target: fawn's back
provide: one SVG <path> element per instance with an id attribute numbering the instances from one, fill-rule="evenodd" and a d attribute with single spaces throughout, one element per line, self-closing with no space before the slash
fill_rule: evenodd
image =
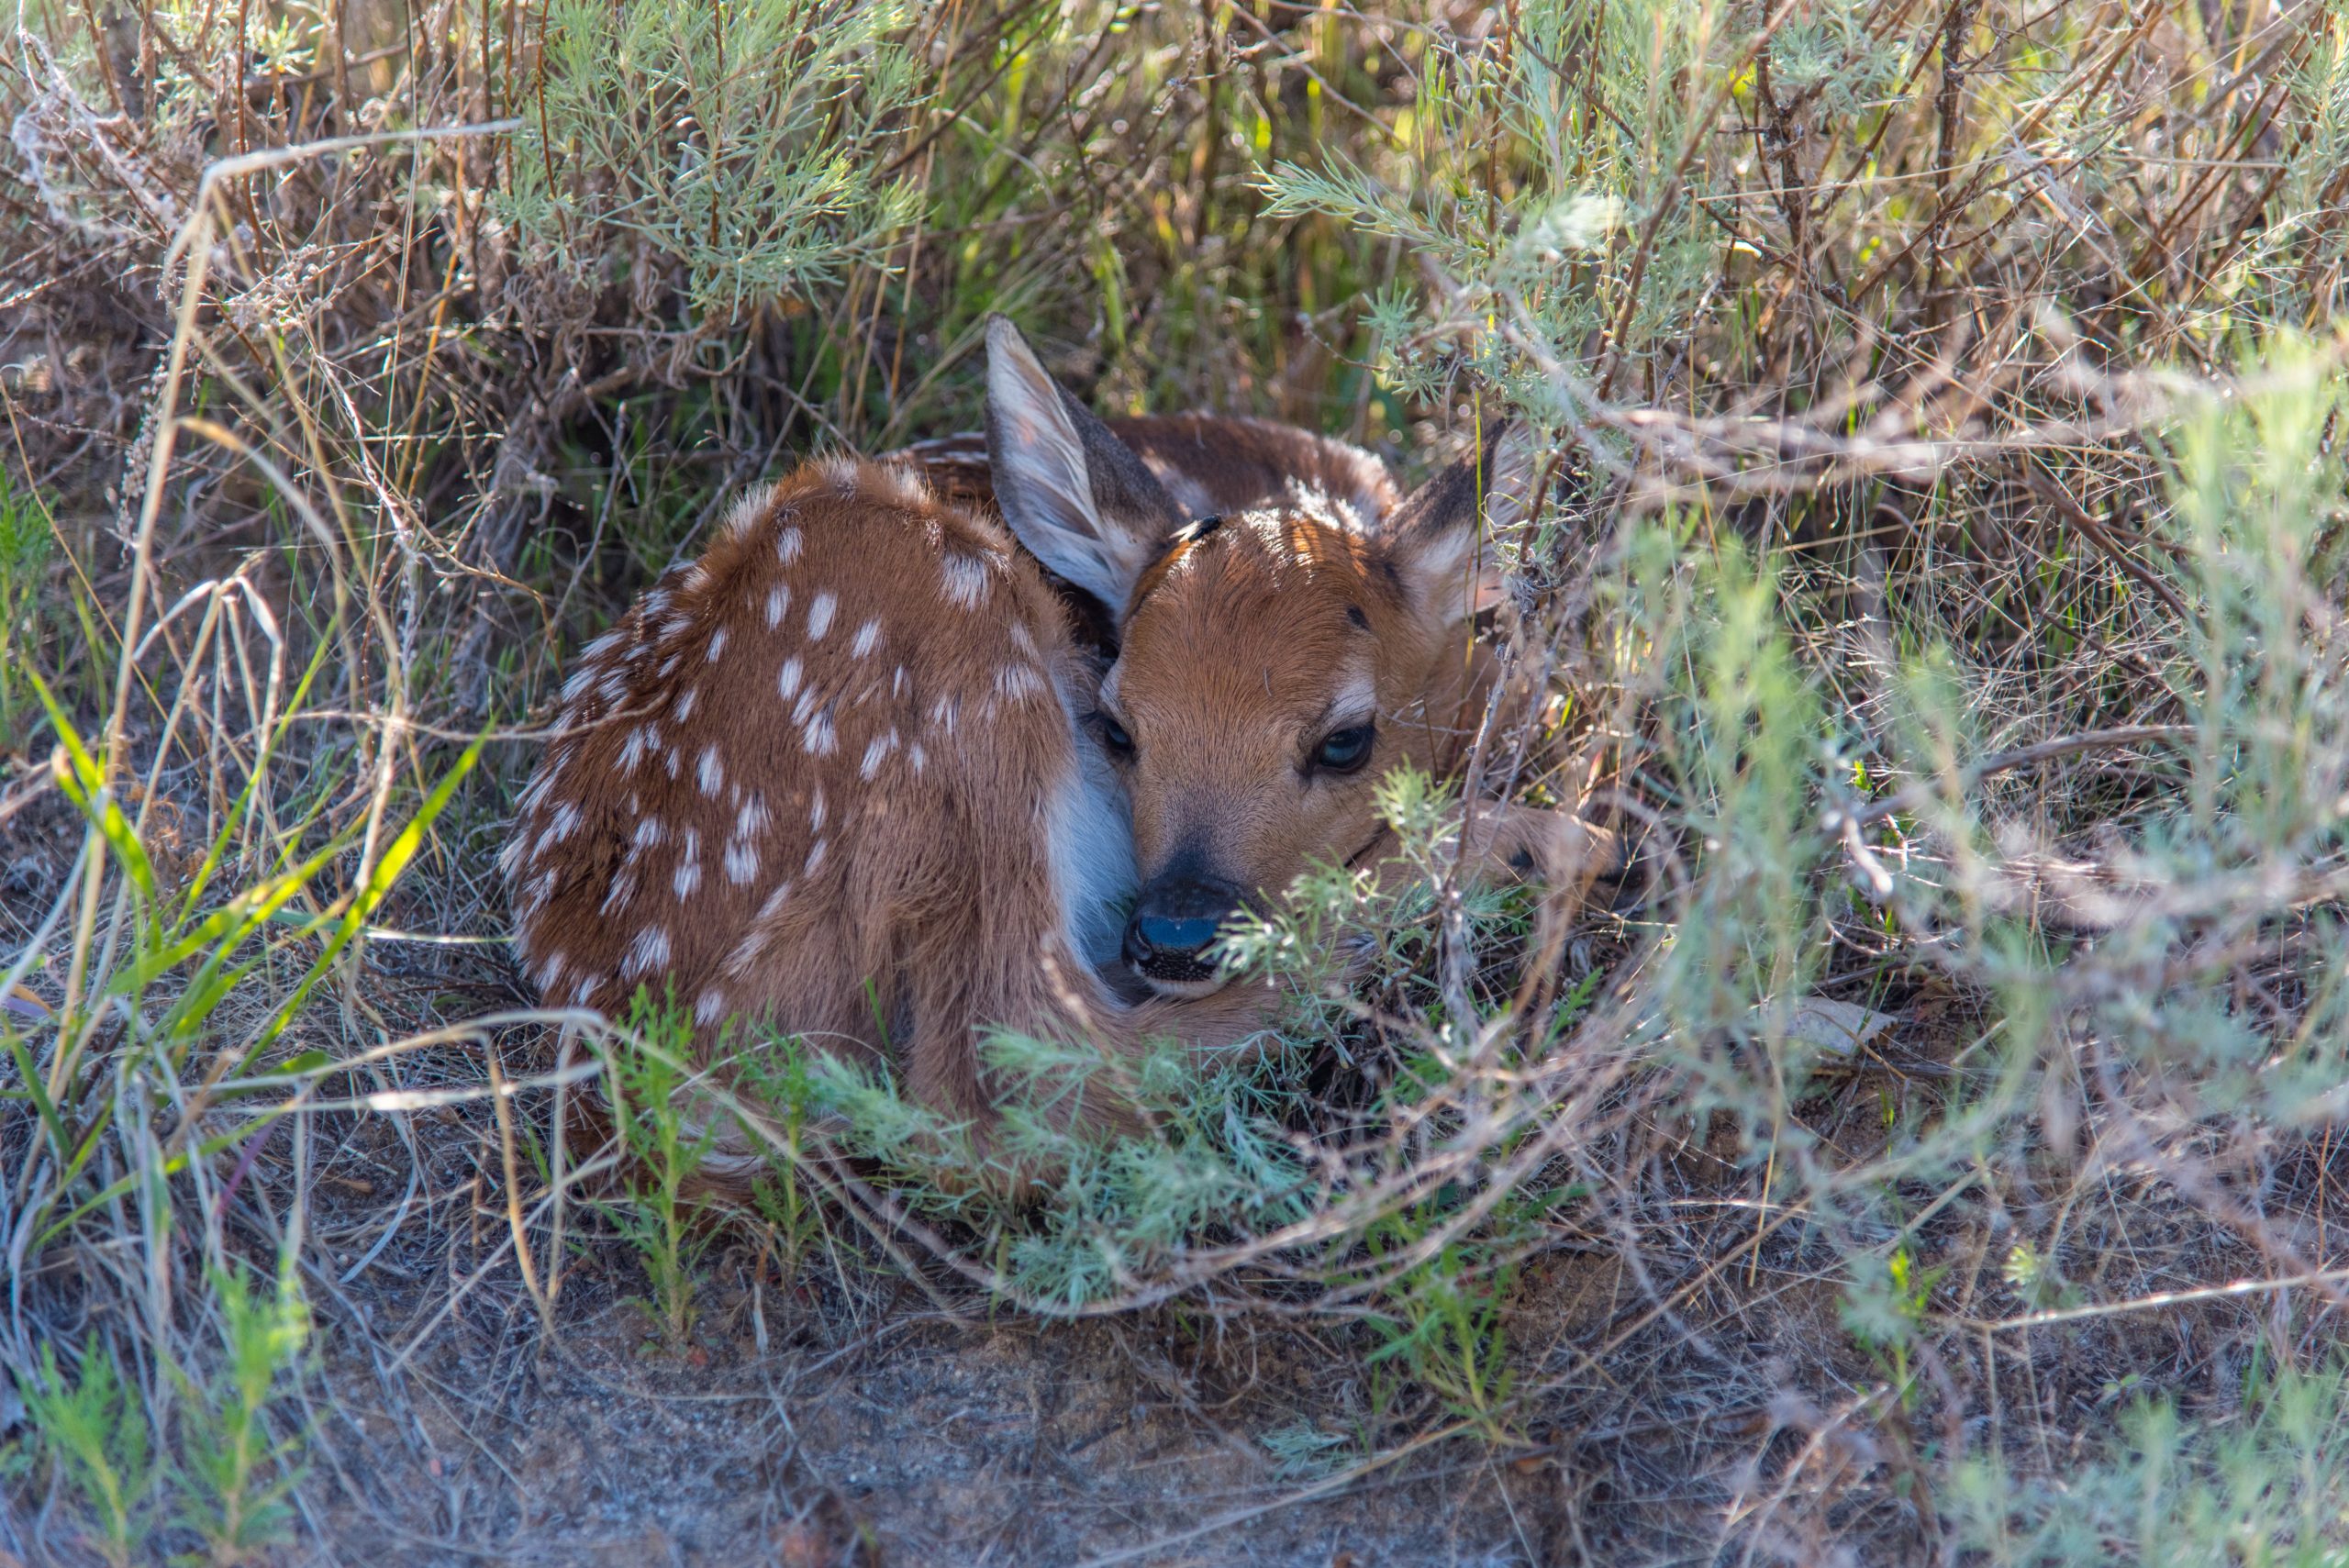
<path id="1" fill-rule="evenodd" d="M 742 506 L 702 560 L 670 574 L 584 655 L 565 686 L 561 728 L 529 791 L 507 858 L 525 963 L 544 997 L 618 1014 L 638 985 L 670 986 L 706 1031 L 734 1016 L 769 1016 L 830 1047 L 872 1051 L 918 1040 L 939 1006 L 921 988 L 966 989 L 946 1010 L 1010 1023 L 1031 1009 L 983 955 L 1016 952 L 1015 970 L 1051 961 L 1071 970 L 1116 951 L 1112 902 L 1133 873 L 1122 805 L 1100 763 L 1086 769 L 1069 717 L 1098 673 L 1071 643 L 1055 595 L 1000 526 L 941 502 L 897 469 L 837 461 L 812 465 Z M 914 1085 L 952 1101 L 968 1098 L 968 1082 Z M 912 1065 L 933 1079 L 952 1064 L 918 1057 Z"/>

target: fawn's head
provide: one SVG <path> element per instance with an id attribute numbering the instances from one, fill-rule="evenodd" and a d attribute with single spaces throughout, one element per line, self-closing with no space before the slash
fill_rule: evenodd
<path id="1" fill-rule="evenodd" d="M 989 325 L 989 449 L 997 504 L 1022 541 L 1055 573 L 1102 601 L 1119 635 L 1091 727 L 1129 785 L 1141 891 L 1124 939 L 1127 960 L 1161 994 L 1204 995 L 1221 982 L 1206 953 L 1220 924 L 1246 905 L 1279 895 L 1311 862 L 1357 862 L 1379 842 L 1375 782 L 1397 764 L 1441 767 L 1470 684 L 1469 622 L 1501 592 L 1490 539 L 1526 511 L 1535 466 L 1529 440 L 1505 430 L 1384 516 L 1364 517 L 1350 504 L 1303 491 L 1232 517 L 1186 518 L 1138 457 L 1050 377 L 1010 323 L 997 317 Z"/>

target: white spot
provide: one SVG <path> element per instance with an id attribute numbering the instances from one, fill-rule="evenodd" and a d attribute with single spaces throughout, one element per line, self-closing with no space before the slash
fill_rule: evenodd
<path id="1" fill-rule="evenodd" d="M 720 626 L 713 631 L 710 639 L 707 657 L 708 662 L 715 662 L 719 659 L 729 638 L 729 628 L 724 626 Z"/>
<path id="2" fill-rule="evenodd" d="M 623 774 L 633 773 L 649 746 L 658 746 L 657 738 L 650 728 L 640 728 L 629 734 L 618 757 L 618 766 Z"/>
<path id="3" fill-rule="evenodd" d="M 739 535 L 751 528 L 766 512 L 774 496 L 774 487 L 771 485 L 759 485 L 745 493 L 738 499 L 723 527 L 724 532 L 729 535 Z"/>
<path id="4" fill-rule="evenodd" d="M 742 805 L 737 815 L 734 829 L 735 837 L 747 840 L 763 831 L 768 821 L 768 816 L 763 795 L 753 793 Z"/>
<path id="5" fill-rule="evenodd" d="M 777 885 L 762 904 L 755 918 L 763 922 L 773 918 L 784 906 L 792 884 L 787 881 Z"/>
<path id="6" fill-rule="evenodd" d="M 678 778 L 680 772 L 680 759 L 678 751 L 673 748 L 664 750 L 662 759 L 666 772 L 673 780 Z"/>
<path id="7" fill-rule="evenodd" d="M 723 867 L 728 882 L 737 885 L 748 884 L 755 876 L 759 866 L 759 857 L 755 846 L 744 840 L 735 840 L 729 842 L 724 851 Z"/>
<path id="8" fill-rule="evenodd" d="M 673 674 L 680 664 L 682 658 L 682 653 L 672 653 L 660 666 L 660 674 L 663 679 Z"/>
<path id="9" fill-rule="evenodd" d="M 933 701 L 930 712 L 930 724 L 951 737 L 954 731 L 960 706 L 959 699 L 950 695 L 941 695 Z"/>
<path id="10" fill-rule="evenodd" d="M 908 684 L 908 678 L 906 671 L 901 664 L 894 670 L 892 678 L 891 690 L 893 696 L 903 696 Z"/>
<path id="11" fill-rule="evenodd" d="M 717 746 L 713 745 L 705 747 L 700 756 L 697 770 L 697 776 L 700 788 L 705 795 L 715 796 L 722 786 L 723 772 Z"/>
<path id="12" fill-rule="evenodd" d="M 818 702 L 818 693 L 811 684 L 803 689 L 794 703 L 791 714 L 791 721 L 796 725 L 805 725 L 815 709 Z"/>
<path id="13" fill-rule="evenodd" d="M 616 626 L 591 641 L 583 651 L 584 657 L 590 660 L 598 660 L 614 651 L 622 642 L 624 635 L 623 628 Z"/>
<path id="14" fill-rule="evenodd" d="M 819 784 L 814 789 L 810 809 L 811 832 L 821 833 L 827 816 L 827 806 L 822 789 Z"/>
<path id="15" fill-rule="evenodd" d="M 929 500 L 926 487 L 915 472 L 896 465 L 881 466 L 867 467 L 861 477 L 865 484 L 903 506 L 911 507 L 922 505 Z"/>
<path id="16" fill-rule="evenodd" d="M 636 879 L 633 871 L 625 868 L 615 877 L 599 908 L 599 914 L 609 915 L 617 908 L 632 902 L 636 890 Z"/>
<path id="17" fill-rule="evenodd" d="M 523 813 L 534 812 L 553 787 L 554 779 L 551 771 L 542 768 L 520 795 L 518 804 Z"/>
<path id="18" fill-rule="evenodd" d="M 637 934 L 626 951 L 621 967 L 621 974 L 624 979 L 637 978 L 667 964 L 670 955 L 670 940 L 664 929 L 648 926 Z"/>
<path id="19" fill-rule="evenodd" d="M 764 608 L 766 624 L 771 629 L 779 627 L 788 608 L 791 595 L 787 585 L 778 584 L 771 588 L 766 597 Z"/>
<path id="20" fill-rule="evenodd" d="M 778 688 L 781 696 L 786 699 L 793 697 L 799 690 L 804 673 L 802 662 L 797 656 L 787 658 L 782 666 L 778 677 Z"/>
<path id="21" fill-rule="evenodd" d="M 625 695 L 628 683 L 627 673 L 621 670 L 614 670 L 598 684 L 596 693 L 607 704 L 616 703 Z"/>
<path id="22" fill-rule="evenodd" d="M 811 756 L 829 756 L 837 749 L 835 733 L 829 714 L 826 711 L 815 714 L 803 728 L 802 735 L 804 750 Z"/>
<path id="23" fill-rule="evenodd" d="M 790 565 L 799 558 L 804 547 L 804 539 L 801 529 L 795 526 L 780 528 L 776 539 L 776 554 L 782 564 Z"/>
<path id="24" fill-rule="evenodd" d="M 720 992 L 713 988 L 705 991 L 697 1000 L 694 1015 L 697 1024 L 706 1026 L 714 1021 L 722 1014 L 725 1008 L 725 999 Z"/>
<path id="25" fill-rule="evenodd" d="M 918 741 L 910 744 L 908 748 L 908 759 L 913 771 L 918 776 L 923 771 L 926 764 L 926 751 Z"/>
<path id="26" fill-rule="evenodd" d="M 574 1005 L 584 1006 L 588 1005 L 596 983 L 594 976 L 584 976 L 573 984 L 573 997 Z"/>
<path id="27" fill-rule="evenodd" d="M 1016 647 L 1031 657 L 1037 656 L 1039 651 L 1032 636 L 1025 625 L 1016 621 L 1010 625 L 1010 638 Z"/>
<path id="28" fill-rule="evenodd" d="M 501 875 L 511 883 L 520 867 L 526 839 L 518 834 L 509 838 L 499 852 L 497 862 Z"/>
<path id="29" fill-rule="evenodd" d="M 943 592 L 950 600 L 965 609 L 976 609 L 984 603 L 989 590 L 989 575 L 985 562 L 977 558 L 957 552 L 949 552 L 942 560 Z"/>
<path id="30" fill-rule="evenodd" d="M 532 851 L 535 856 L 543 856 L 551 847 L 566 840 L 575 832 L 582 821 L 582 815 L 576 804 L 566 802 L 556 810 L 547 827 L 540 836 Z"/>
<path id="31" fill-rule="evenodd" d="M 565 955 L 560 953 L 551 955 L 539 969 L 534 978 L 538 988 L 542 995 L 551 995 L 554 993 L 567 966 Z"/>
<path id="32" fill-rule="evenodd" d="M 711 580 L 711 573 L 704 562 L 696 562 L 686 573 L 684 581 L 684 587 L 688 592 L 698 592 L 707 588 Z"/>
<path id="33" fill-rule="evenodd" d="M 824 862 L 827 849 L 827 840 L 818 838 L 811 847 L 803 869 L 803 874 L 813 875 Z"/>
<path id="34" fill-rule="evenodd" d="M 852 640 L 851 651 L 853 655 L 860 658 L 869 655 L 878 644 L 881 635 L 880 621 L 876 618 L 869 619 L 861 626 Z"/>
<path id="35" fill-rule="evenodd" d="M 1043 691 L 1045 683 L 1036 670 L 1026 664 L 1005 665 L 997 671 L 995 682 L 996 690 L 1006 701 L 1017 701 Z"/>
<path id="36" fill-rule="evenodd" d="M 664 838 L 666 828 L 658 817 L 646 817 L 639 822 L 633 835 L 633 841 L 639 849 L 648 849 L 659 845 Z"/>
<path id="37" fill-rule="evenodd" d="M 698 688 L 687 688 L 675 701 L 673 712 L 674 719 L 681 724 L 689 718 L 697 703 Z"/>
<path id="38" fill-rule="evenodd" d="M 673 877 L 673 889 L 677 899 L 682 901 L 689 897 L 699 885 L 702 874 L 697 859 L 680 862 Z"/>
<path id="39" fill-rule="evenodd" d="M 567 703 L 574 702 L 584 695 L 599 672 L 594 664 L 583 662 L 567 678 L 561 693 L 562 700 Z"/>
<path id="40" fill-rule="evenodd" d="M 810 603 L 807 614 L 807 634 L 810 640 L 820 640 L 828 631 L 837 609 L 837 597 L 828 590 L 818 593 Z"/>
<path id="41" fill-rule="evenodd" d="M 898 736 L 894 728 L 868 744 L 860 765 L 860 776 L 869 782 L 876 777 L 882 764 L 889 753 L 898 743 Z"/>

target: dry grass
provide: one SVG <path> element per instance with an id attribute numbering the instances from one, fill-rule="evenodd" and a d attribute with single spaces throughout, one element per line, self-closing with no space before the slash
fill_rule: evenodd
<path id="1" fill-rule="evenodd" d="M 0 974 L 15 1001 L 0 1020 L 0 1552 L 33 1561 L 829 1561 L 2323 1562 L 2349 1542 L 2339 1482 L 2343 1050 L 2338 366 L 2349 46 L 2333 10 L 1909 2 L 1145 8 L 988 2 L 247 6 L 32 4 L 10 40 L 0 193 Z M 1290 1055 L 1252 1077 L 1166 1080 L 1156 1146 L 1091 1153 L 1036 1212 L 955 1198 L 918 1166 L 796 1148 L 759 1214 L 712 1221 L 551 1133 L 617 1065 L 659 1063 L 659 1029 L 533 1014 L 505 960 L 494 851 L 563 658 L 705 532 L 740 485 L 826 445 L 876 450 L 974 423 L 977 323 L 1013 310 L 1104 407 L 1262 412 L 1350 436 L 1414 472 L 1501 403 L 1556 428 L 1577 483 L 1522 550 L 1505 639 L 1545 724 L 1494 730 L 1475 784 L 1552 798 L 1598 791 L 1647 834 L 1643 896 L 1567 929 L 1507 901 L 1364 913 L 1308 888 L 1300 918 L 1370 918 L 1390 958 L 1376 984 L 1299 1018 Z M 777 1089 L 847 1113 L 851 1152 L 914 1113 L 821 1073 Z"/>

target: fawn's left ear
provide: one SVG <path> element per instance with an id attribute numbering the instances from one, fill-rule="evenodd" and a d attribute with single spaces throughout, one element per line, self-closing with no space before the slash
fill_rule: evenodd
<path id="1" fill-rule="evenodd" d="M 1051 377 L 1013 324 L 999 315 L 989 318 L 987 427 L 991 472 L 996 502 L 1015 534 L 1048 568 L 1100 600 L 1114 621 L 1122 616 L 1136 581 L 1182 519 L 1175 504 L 1138 456 Z"/>
<path id="2" fill-rule="evenodd" d="M 1540 469 L 1532 432 L 1522 421 L 1511 420 L 1496 428 L 1482 447 L 1442 471 L 1408 497 L 1380 532 L 1381 540 L 1417 603 L 1435 606 L 1447 622 L 1466 618 L 1499 602 L 1503 590 L 1496 546 L 1497 537 L 1529 518 L 1536 507 L 1534 490 Z"/>

